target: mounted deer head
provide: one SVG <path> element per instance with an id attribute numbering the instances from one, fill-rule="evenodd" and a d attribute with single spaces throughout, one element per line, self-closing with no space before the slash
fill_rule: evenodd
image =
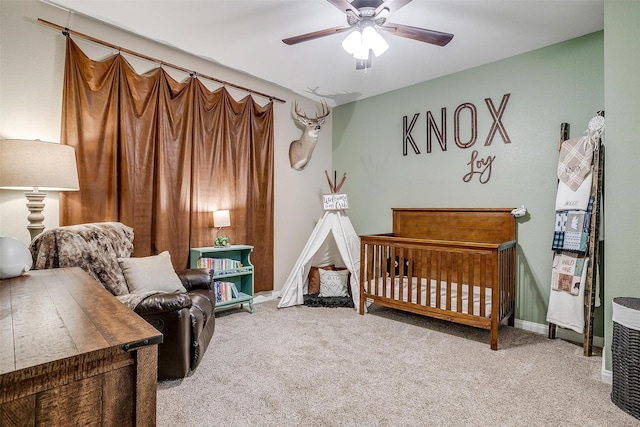
<path id="1" fill-rule="evenodd" d="M 322 112 L 320 116 L 316 115 L 315 118 L 310 118 L 300 112 L 297 100 L 294 107 L 295 114 L 294 119 L 305 128 L 300 139 L 292 141 L 289 148 L 289 156 L 291 167 L 296 170 L 303 170 L 309 162 L 317 141 L 321 127 L 324 123 L 326 117 L 331 113 L 325 101 L 322 101 Z"/>

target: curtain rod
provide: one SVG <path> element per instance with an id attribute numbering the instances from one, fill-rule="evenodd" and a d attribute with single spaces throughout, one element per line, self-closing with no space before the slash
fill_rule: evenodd
<path id="1" fill-rule="evenodd" d="M 280 102 L 285 103 L 287 102 L 282 99 L 238 85 L 203 74 L 163 61 L 157 59 L 107 42 L 69 29 L 42 19 L 38 18 L 38 23 L 60 30 L 64 36 L 73 35 L 110 48 L 150 61 L 160 64 L 162 66 L 167 66 L 174 69 L 185 72 L 191 76 L 196 76 L 216 82 L 225 86 L 229 86 L 249 93 L 259 95 L 266 98 Z"/>

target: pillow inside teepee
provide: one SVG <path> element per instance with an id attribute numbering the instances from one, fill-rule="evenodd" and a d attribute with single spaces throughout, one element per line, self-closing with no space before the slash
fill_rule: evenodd
<path id="1" fill-rule="evenodd" d="M 347 290 L 349 274 L 349 270 L 327 270 L 320 268 L 318 269 L 320 280 L 320 297 L 344 297 L 348 296 L 348 290 Z"/>
<path id="2" fill-rule="evenodd" d="M 325 270 L 333 270 L 336 268 L 332 263 L 331 265 L 319 266 L 312 266 L 309 273 L 308 278 L 308 294 L 318 294 L 320 291 L 320 278 L 319 274 L 318 269 L 321 268 Z"/>

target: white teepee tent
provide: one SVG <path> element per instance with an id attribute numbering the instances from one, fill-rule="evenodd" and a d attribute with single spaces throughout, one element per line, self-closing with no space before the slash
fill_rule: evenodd
<path id="1" fill-rule="evenodd" d="M 339 267 L 346 267 L 350 272 L 350 287 L 355 309 L 359 310 L 360 239 L 356 233 L 346 213 L 342 210 L 327 210 L 316 225 L 282 289 L 278 308 L 304 304 L 303 295 L 307 292 L 308 280 L 308 275 L 311 267 L 333 264 Z"/>

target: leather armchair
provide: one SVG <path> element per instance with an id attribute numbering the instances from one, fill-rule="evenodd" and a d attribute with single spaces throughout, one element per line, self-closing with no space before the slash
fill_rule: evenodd
<path id="1" fill-rule="evenodd" d="M 158 348 L 158 379 L 174 379 L 184 377 L 198 366 L 213 336 L 215 325 L 215 296 L 211 288 L 211 277 L 206 270 L 184 270 L 177 273 L 188 293 L 175 293 L 150 295 L 141 301 L 133 310 L 162 333 L 164 338 L 163 342 Z"/>
<path id="2" fill-rule="evenodd" d="M 35 269 L 71 267 L 80 267 L 92 276 L 118 299 L 146 320 L 163 334 L 163 343 L 158 346 L 158 380 L 184 378 L 196 369 L 212 339 L 215 327 L 215 293 L 212 289 L 212 278 L 207 269 L 191 269 L 176 272 L 187 292 L 177 293 L 146 292 L 139 294 L 130 293 L 117 259 L 129 257 L 133 254 L 133 229 L 117 222 L 83 224 L 53 228 L 42 233 L 34 239 L 30 246 Z"/>

